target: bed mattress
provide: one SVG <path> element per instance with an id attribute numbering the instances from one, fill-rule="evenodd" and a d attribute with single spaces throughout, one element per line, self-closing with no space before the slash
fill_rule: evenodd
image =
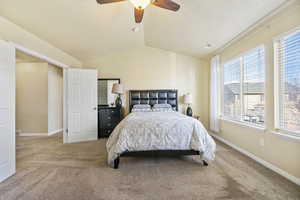
<path id="1" fill-rule="evenodd" d="M 124 152 L 159 150 L 191 150 L 200 151 L 202 159 L 209 161 L 214 160 L 215 156 L 216 145 L 214 141 L 200 121 L 177 112 L 137 112 L 129 114 L 126 118 L 122 120 L 112 133 L 107 142 L 108 162 L 111 166 L 114 160 Z"/>

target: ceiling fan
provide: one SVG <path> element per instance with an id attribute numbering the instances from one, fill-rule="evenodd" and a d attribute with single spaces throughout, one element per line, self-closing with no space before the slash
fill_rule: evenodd
<path id="1" fill-rule="evenodd" d="M 170 10 L 175 12 L 179 10 L 180 7 L 181 6 L 171 0 L 128 0 L 134 5 L 134 9 L 135 19 L 136 23 L 141 23 L 143 18 L 144 13 L 144 9 L 149 5 L 153 5 L 158 7 Z M 101 4 L 115 3 L 118 2 L 125 1 L 127 0 L 97 0 L 98 3 Z"/>

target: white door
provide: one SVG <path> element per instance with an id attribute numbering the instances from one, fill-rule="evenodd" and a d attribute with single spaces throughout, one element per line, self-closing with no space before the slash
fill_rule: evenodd
<path id="1" fill-rule="evenodd" d="M 15 149 L 15 48 L 11 44 L 4 41 L 0 40 L 0 182 L 4 180 L 14 174 L 16 170 Z"/>
<path id="2" fill-rule="evenodd" d="M 95 70 L 71 69 L 66 70 L 66 79 L 65 83 L 68 85 L 66 87 L 67 91 L 66 103 L 67 105 L 67 129 L 64 139 L 66 143 L 79 142 L 86 141 L 97 140 L 98 136 L 98 127 L 97 94 L 97 71 Z"/>

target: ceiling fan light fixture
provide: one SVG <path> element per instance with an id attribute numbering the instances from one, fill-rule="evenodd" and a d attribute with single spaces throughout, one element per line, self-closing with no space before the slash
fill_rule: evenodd
<path id="1" fill-rule="evenodd" d="M 145 9 L 151 2 L 151 0 L 130 0 L 130 1 L 134 6 L 135 8 L 140 9 Z"/>

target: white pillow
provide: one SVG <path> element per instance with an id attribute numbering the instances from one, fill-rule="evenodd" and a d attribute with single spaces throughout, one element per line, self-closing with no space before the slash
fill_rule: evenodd
<path id="1" fill-rule="evenodd" d="M 152 107 L 155 108 L 171 108 L 172 110 L 172 106 L 169 104 L 156 104 Z"/>
<path id="2" fill-rule="evenodd" d="M 133 106 L 133 109 L 142 109 L 147 108 L 151 109 L 151 106 L 147 104 L 137 104 Z"/>
<path id="3" fill-rule="evenodd" d="M 155 112 L 172 112 L 175 111 L 171 108 L 153 108 L 152 111 Z"/>
<path id="4" fill-rule="evenodd" d="M 131 112 L 152 112 L 152 109 L 150 108 L 133 108 Z"/>

